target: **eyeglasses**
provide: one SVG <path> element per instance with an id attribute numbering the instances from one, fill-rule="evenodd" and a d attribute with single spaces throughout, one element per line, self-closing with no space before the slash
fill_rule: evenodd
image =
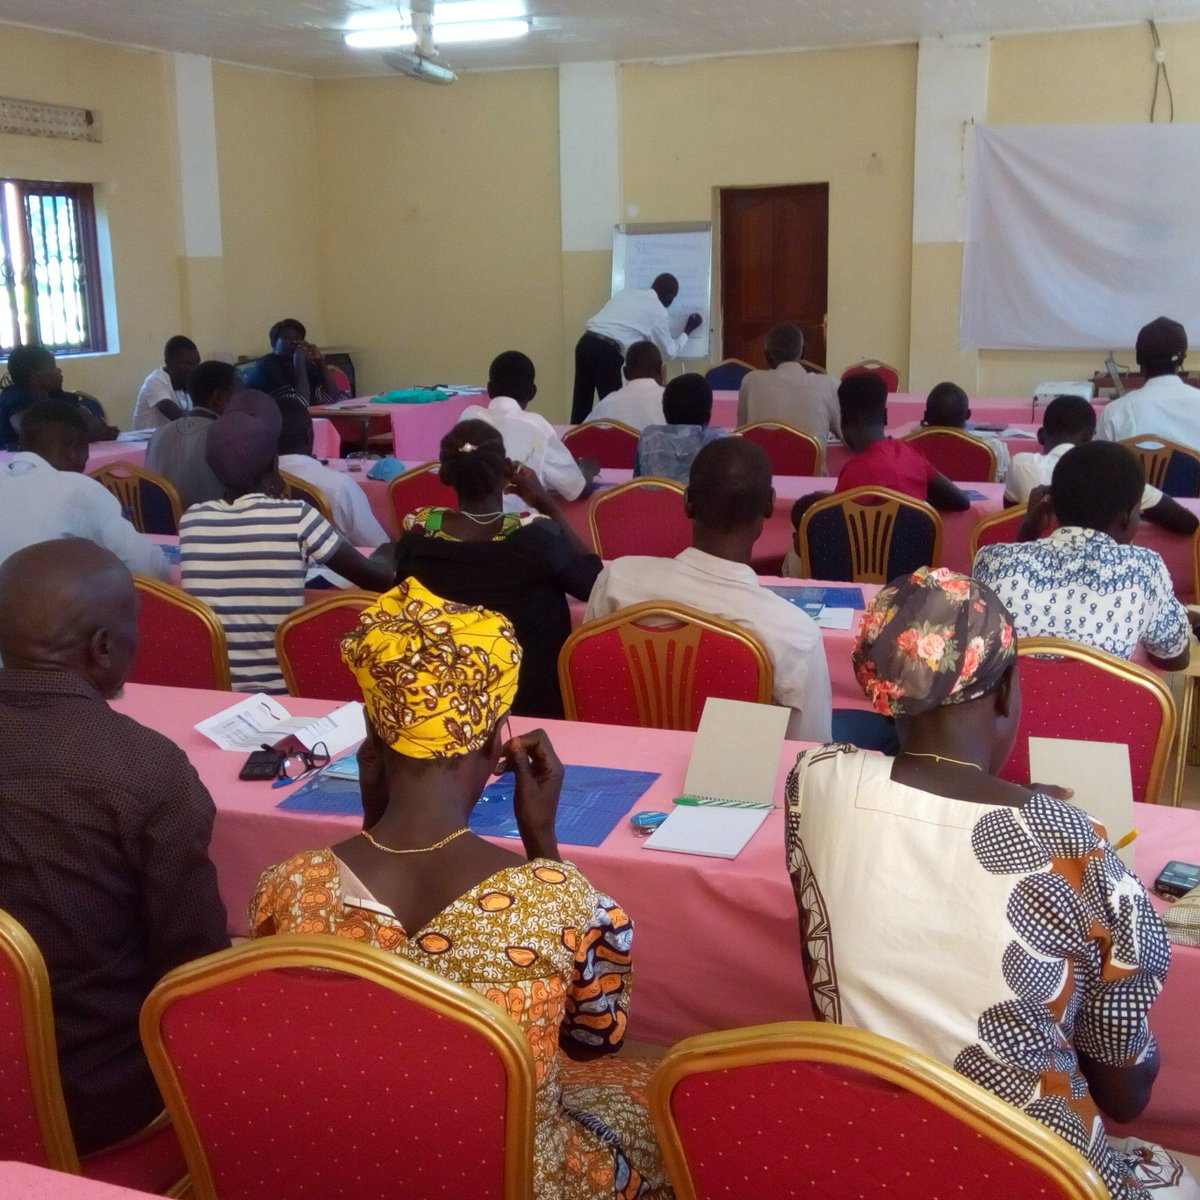
<path id="1" fill-rule="evenodd" d="M 301 750 L 282 757 L 279 764 L 279 774 L 272 787 L 281 787 L 298 782 L 309 777 L 329 764 L 331 757 L 324 742 L 316 742 L 310 750 Z M 302 768 L 297 774 L 291 774 L 298 763 Z"/>

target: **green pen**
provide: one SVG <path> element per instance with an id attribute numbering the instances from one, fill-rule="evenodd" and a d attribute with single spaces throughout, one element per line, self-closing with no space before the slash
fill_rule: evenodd
<path id="1" fill-rule="evenodd" d="M 711 797 L 688 795 L 682 795 L 674 798 L 673 802 L 678 805 L 701 807 L 709 806 L 714 807 L 763 810 L 780 808 L 780 805 L 772 804 L 764 804 Z"/>

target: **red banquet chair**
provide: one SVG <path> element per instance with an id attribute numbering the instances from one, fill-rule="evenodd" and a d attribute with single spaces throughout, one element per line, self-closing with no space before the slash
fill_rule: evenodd
<path id="1" fill-rule="evenodd" d="M 1021 712 L 1016 743 L 1000 774 L 1003 779 L 1025 784 L 1030 782 L 1028 740 L 1031 736 L 1125 743 L 1129 747 L 1133 800 L 1157 804 L 1177 718 L 1173 698 L 1166 684 L 1152 671 L 1099 649 L 1065 639 L 1049 637 L 1021 637 L 1018 642 Z M 1126 831 L 1108 831 L 1116 838 Z"/>
<path id="2" fill-rule="evenodd" d="M 232 689 L 226 637 L 223 627 L 210 606 L 177 587 L 141 574 L 134 574 L 134 583 L 139 595 L 138 646 L 128 678 L 129 682 L 169 686 L 224 690 Z"/>
<path id="3" fill-rule="evenodd" d="M 840 378 L 844 380 L 856 374 L 871 373 L 879 375 L 884 381 L 887 386 L 888 393 L 897 393 L 899 386 L 899 373 L 897 369 L 879 360 L 869 359 L 851 365 L 844 370 Z"/>
<path id="4" fill-rule="evenodd" d="M 165 1115 L 134 1136 L 106 1150 L 80 1158 L 71 1131 L 61 1084 L 48 974 L 42 954 L 26 929 L 9 914 L 0 910 L 0 1159 L 27 1163 L 120 1186 L 162 1194 L 180 1195 L 186 1183 L 186 1169 L 176 1136 Z"/>
<path id="5" fill-rule="evenodd" d="M 771 464 L 772 474 L 778 476 L 819 476 L 824 474 L 824 449 L 812 435 L 786 424 L 770 421 L 759 421 L 739 427 L 733 432 L 760 446 L 766 452 Z"/>
<path id="6" fill-rule="evenodd" d="M 674 480 L 646 476 L 597 492 L 589 510 L 589 525 L 594 549 L 601 558 L 607 560 L 626 555 L 648 555 L 660 557 L 673 557 L 691 544 L 691 524 L 684 511 L 683 498 L 684 486 Z"/>
<path id="7" fill-rule="evenodd" d="M 598 419 L 575 426 L 563 434 L 562 441 L 576 460 L 587 457 L 592 458 L 602 468 L 630 470 L 634 467 L 639 434 L 636 429 L 620 421 L 604 419 Z"/>
<path id="8" fill-rule="evenodd" d="M 457 494 L 439 479 L 440 464 L 436 461 L 429 461 L 413 467 L 394 477 L 387 487 L 388 504 L 395 517 L 397 530 L 402 530 L 404 518 L 411 512 L 424 506 L 457 508 Z"/>
<path id="9" fill-rule="evenodd" d="M 751 633 L 732 623 L 683 605 L 652 599 L 582 625 L 570 634 L 559 655 L 558 671 L 566 719 L 649 728 L 696 730 L 708 696 L 769 704 L 773 686 L 772 664 L 763 646 Z"/>
<path id="10" fill-rule="evenodd" d="M 175 969 L 156 985 L 142 1010 L 141 1036 L 188 1162 L 195 1200 L 321 1200 L 335 1195 L 363 1200 L 443 1196 L 490 1200 L 531 1200 L 535 1076 L 532 1049 L 518 1026 L 501 1007 L 474 991 L 376 947 L 329 935 L 286 934 L 257 939 Z M 286 1098 L 286 1117 L 273 1121 L 262 1106 L 273 1097 Z"/>
<path id="11" fill-rule="evenodd" d="M 1000 543 L 1014 543 L 1017 539 L 1017 533 L 1027 511 L 1027 504 L 1021 504 L 1009 507 L 983 518 L 974 525 L 970 533 L 968 542 L 970 559 L 973 563 L 976 554 L 982 546 Z"/>
<path id="12" fill-rule="evenodd" d="M 1110 1194 L 1090 1164 L 1072 1147 L 1041 1124 L 946 1065 L 890 1039 L 859 1029 L 823 1022 L 788 1022 L 699 1035 L 678 1042 L 659 1063 L 648 1088 L 651 1114 L 677 1200 L 732 1196 L 774 1200 L 803 1196 L 850 1200 L 865 1196 L 912 1200 L 951 1195 L 987 1200 L 1037 1197 L 1041 1200 L 1105 1200 Z"/>
<path id="13" fill-rule="evenodd" d="M 372 592 L 347 588 L 298 609 L 287 615 L 275 630 L 276 655 L 290 696 L 346 701 L 361 699 L 361 692 L 353 675 L 343 662 L 340 653 L 340 637 L 356 625 L 360 612 L 379 598 Z"/>
<path id="14" fill-rule="evenodd" d="M 951 480 L 959 482 L 994 482 L 997 468 L 995 449 L 985 441 L 959 429 L 934 427 L 914 430 L 902 438 L 918 447 L 934 466 Z"/>

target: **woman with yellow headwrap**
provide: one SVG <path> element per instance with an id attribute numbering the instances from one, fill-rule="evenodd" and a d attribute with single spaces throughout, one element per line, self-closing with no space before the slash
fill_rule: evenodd
<path id="1" fill-rule="evenodd" d="M 327 932 L 377 945 L 478 991 L 508 1011 L 521 1024 L 533 1051 L 537 1078 L 535 1188 L 538 1200 L 619 1200 L 670 1195 L 643 1097 L 651 1063 L 629 1060 L 579 1062 L 615 1052 L 623 1040 L 630 994 L 631 921 L 614 900 L 596 891 L 573 865 L 560 859 L 553 824 L 564 771 L 541 729 L 504 741 L 503 724 L 516 689 L 521 650 L 508 619 L 482 608 L 448 602 L 409 578 L 365 610 L 342 642 L 342 656 L 362 688 L 369 732 L 359 755 L 364 820 L 362 833 L 330 848 L 301 853 L 264 873 L 250 907 L 252 937 L 281 932 Z M 490 776 L 502 764 L 514 770 L 515 809 L 526 858 L 471 834 L 467 819 Z"/>

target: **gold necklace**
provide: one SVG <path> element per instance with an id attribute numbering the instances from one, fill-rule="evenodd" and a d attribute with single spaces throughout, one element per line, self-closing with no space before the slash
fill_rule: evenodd
<path id="1" fill-rule="evenodd" d="M 437 850 L 470 831 L 465 825 L 429 846 L 416 848 L 399 849 L 387 847 L 376 840 L 368 830 L 362 830 L 361 835 L 374 847 L 383 852 L 394 855 L 404 855 L 425 853 Z"/>
<path id="2" fill-rule="evenodd" d="M 939 762 L 948 762 L 973 768 L 982 771 L 983 769 L 980 765 L 975 763 L 944 756 L 935 753 L 917 752 L 905 750 L 901 753 L 911 757 L 916 757 L 931 758 Z"/>

